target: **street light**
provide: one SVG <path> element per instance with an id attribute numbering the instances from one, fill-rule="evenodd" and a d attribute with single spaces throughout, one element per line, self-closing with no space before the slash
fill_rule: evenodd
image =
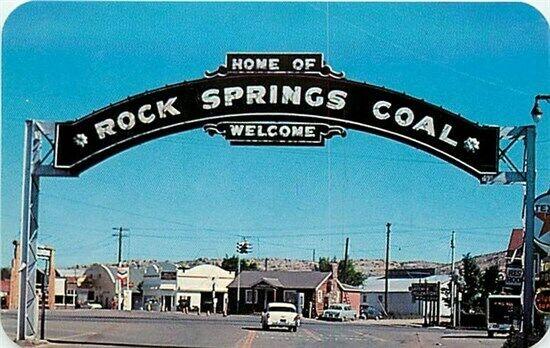
<path id="1" fill-rule="evenodd" d="M 544 100 L 548 102 L 550 101 L 550 95 L 538 95 L 536 96 L 535 97 L 535 102 L 531 111 L 531 114 L 533 119 L 535 123 L 537 123 L 541 120 L 543 113 L 543 112 L 539 104 L 539 100 Z"/>

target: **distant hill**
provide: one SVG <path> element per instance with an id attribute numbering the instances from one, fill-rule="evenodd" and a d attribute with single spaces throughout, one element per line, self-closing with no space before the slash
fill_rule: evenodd
<path id="1" fill-rule="evenodd" d="M 268 270 L 287 270 L 296 271 L 311 270 L 318 264 L 308 260 L 282 259 L 280 258 L 268 258 Z M 390 268 L 394 269 L 411 268 L 435 268 L 437 273 L 442 274 L 449 273 L 451 268 L 450 264 L 419 260 L 411 261 L 390 261 Z M 384 274 L 385 266 L 384 260 L 380 259 L 356 259 L 352 261 L 357 269 L 368 276 L 376 276 Z M 496 263 L 501 271 L 505 271 L 505 251 L 500 251 L 487 254 L 478 255 L 473 257 L 483 271 Z M 217 259 L 202 258 L 194 260 L 177 262 L 180 266 L 191 267 L 201 264 L 210 264 L 221 265 L 222 259 Z M 253 258 L 246 258 L 257 263 L 260 269 L 264 269 L 265 259 Z M 455 263 L 455 267 L 460 267 L 460 259 Z"/>
<path id="2" fill-rule="evenodd" d="M 296 271 L 313 270 L 318 263 L 310 260 L 302 260 L 279 258 L 268 258 L 268 270 L 283 270 Z M 450 273 L 451 264 L 420 260 L 414 260 L 412 261 L 390 261 L 390 269 L 417 268 L 435 268 L 437 274 L 443 274 Z M 380 276 L 384 274 L 385 266 L 384 260 L 380 259 L 355 259 L 351 260 L 359 271 L 368 276 Z M 497 264 L 503 273 L 505 270 L 505 251 L 501 251 L 474 256 L 474 258 L 483 271 L 492 265 Z M 217 258 L 197 258 L 199 259 L 178 261 L 175 263 L 182 267 L 189 268 L 197 265 L 206 264 L 221 265 L 223 259 Z M 130 262 L 142 266 L 146 266 L 158 260 L 131 260 Z M 258 264 L 259 269 L 264 270 L 265 259 L 255 258 L 246 258 Z M 460 267 L 460 257 L 455 263 L 455 267 Z M 86 268 L 86 265 L 79 265 L 78 268 Z"/>

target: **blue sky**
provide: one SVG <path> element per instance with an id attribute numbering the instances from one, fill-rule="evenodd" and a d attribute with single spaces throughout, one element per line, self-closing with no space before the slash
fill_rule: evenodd
<path id="1" fill-rule="evenodd" d="M 19 8 L 10 16 L 3 29 L 2 72 L 2 168 L 1 209 L 2 265 L 10 264 L 11 242 L 19 233 L 21 167 L 24 118 L 58 121 L 74 119 L 125 97 L 168 84 L 197 78 L 222 63 L 228 51 L 321 51 L 333 69 L 346 71 L 347 78 L 384 86 L 419 97 L 484 124 L 501 125 L 531 124 L 530 111 L 535 93 L 548 92 L 548 25 L 537 11 L 524 4 L 488 4 L 203 3 L 139 4 L 133 3 L 30 3 Z M 232 253 L 239 235 L 250 235 L 256 257 L 310 258 L 314 247 L 318 256 L 342 257 L 344 238 L 350 236 L 351 258 L 381 258 L 384 254 L 385 222 L 392 222 L 392 259 L 420 259 L 448 262 L 450 230 L 457 230 L 457 255 L 469 252 L 476 254 L 505 249 L 512 226 L 521 226 L 522 186 L 481 186 L 476 179 L 436 158 L 396 142 L 352 130 L 346 139 L 333 138 L 325 148 L 234 148 L 218 137 L 211 138 L 199 130 L 155 140 L 115 156 L 83 173 L 79 178 L 44 178 L 40 200 L 40 243 L 56 247 L 58 265 L 116 261 L 116 239 L 111 236 L 113 226 L 129 227 L 131 237 L 125 240 L 125 257 L 180 260 L 201 257 L 219 257 Z M 550 177 L 550 162 L 547 149 L 550 144 L 550 105 L 542 104 L 548 116 L 539 125 L 537 194 L 547 190 Z"/>

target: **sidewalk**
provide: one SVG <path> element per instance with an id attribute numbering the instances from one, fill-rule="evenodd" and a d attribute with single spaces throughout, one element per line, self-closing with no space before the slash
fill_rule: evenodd
<path id="1" fill-rule="evenodd" d="M 376 320 L 370 319 L 368 320 L 359 320 L 356 322 L 362 322 L 368 325 L 375 325 L 396 326 L 420 327 L 422 327 L 423 321 L 422 319 L 384 319 Z"/>
<path id="2" fill-rule="evenodd" d="M 360 319 L 350 322 L 343 322 L 345 323 L 337 322 L 332 322 L 324 321 L 316 319 L 303 318 L 302 321 L 305 322 L 324 322 L 328 324 L 336 323 L 345 325 L 349 323 L 353 323 L 355 325 L 379 326 L 408 327 L 423 327 L 423 319 L 419 318 L 413 319 L 384 319 L 376 320 L 372 319 L 364 320 Z M 433 326 L 430 328 L 439 328 L 441 329 L 445 327 L 443 325 L 439 326 Z"/>

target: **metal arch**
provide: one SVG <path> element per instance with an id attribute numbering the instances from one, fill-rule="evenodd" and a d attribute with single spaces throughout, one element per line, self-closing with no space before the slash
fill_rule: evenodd
<path id="1" fill-rule="evenodd" d="M 21 262 L 19 292 L 19 301 L 17 335 L 18 340 L 32 339 L 36 337 L 38 326 L 38 309 L 36 291 L 36 277 L 38 221 L 38 200 L 40 188 L 40 176 L 74 177 L 79 175 L 66 170 L 54 168 L 52 155 L 56 142 L 54 129 L 56 123 L 27 120 L 25 124 L 25 136 L 23 169 L 21 227 Z M 499 146 L 499 159 L 511 170 L 502 171 L 495 175 L 485 176 L 481 178 L 481 184 L 506 184 L 521 183 L 525 185 L 524 204 L 525 242 L 524 265 L 533 265 L 534 230 L 535 166 L 535 148 L 536 130 L 535 126 L 501 127 L 500 142 L 509 141 L 504 147 Z M 530 332 L 532 328 L 533 308 L 532 304 L 534 296 L 533 267 L 524 267 L 523 302 L 523 332 Z M 508 155 L 509 151 L 522 139 L 524 146 L 523 159 L 521 165 L 516 165 Z M 44 144 L 50 147 L 43 157 L 41 151 Z"/>

